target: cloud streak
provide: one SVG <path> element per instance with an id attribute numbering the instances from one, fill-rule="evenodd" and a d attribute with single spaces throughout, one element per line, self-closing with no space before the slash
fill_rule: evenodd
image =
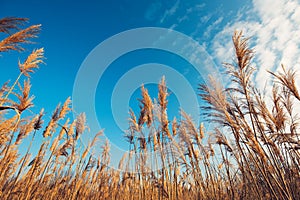
<path id="1" fill-rule="evenodd" d="M 215 35 L 211 49 L 220 62 L 227 61 L 225 62 L 231 61 L 233 53 L 231 38 L 234 30 L 243 30 L 246 36 L 253 36 L 251 39 L 251 43 L 256 53 L 254 61 L 257 69 L 254 80 L 257 86 L 262 90 L 265 85 L 266 77 L 270 77 L 267 72 L 267 70 L 278 71 L 281 63 L 291 68 L 300 68 L 300 62 L 300 3 L 296 0 L 275 0 L 277 1 L 267 0 L 263 1 L 259 0 L 252 0 L 252 8 L 244 9 L 243 10 L 242 16 L 227 24 L 223 30 Z M 266 86 L 269 88 L 272 86 L 268 85 Z"/>
<path id="2" fill-rule="evenodd" d="M 162 19 L 161 17 L 160 23 L 162 23 L 169 17 L 174 15 L 178 9 L 179 7 L 180 2 L 181 1 L 177 0 L 173 6 L 169 9 L 165 11 L 165 14 L 164 12 Z"/>

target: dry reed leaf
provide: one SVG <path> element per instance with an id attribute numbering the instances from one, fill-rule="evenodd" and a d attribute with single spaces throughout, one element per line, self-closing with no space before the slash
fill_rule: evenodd
<path id="1" fill-rule="evenodd" d="M 8 34 L 12 33 L 11 32 L 11 30 L 17 29 L 21 29 L 18 27 L 25 24 L 24 23 L 28 21 L 28 19 L 26 18 L 9 17 L 8 17 L 0 19 L 0 32 Z"/>
<path id="2" fill-rule="evenodd" d="M 32 52 L 27 58 L 24 63 L 20 63 L 19 61 L 19 68 L 21 73 L 28 77 L 30 77 L 29 73 L 33 73 L 34 71 L 32 70 L 39 68 L 39 64 L 45 63 L 43 62 L 44 56 L 44 50 L 43 48 L 39 48 L 41 49 L 33 50 Z"/>
<path id="3" fill-rule="evenodd" d="M 0 52 L 5 52 L 10 50 L 23 51 L 24 51 L 24 48 L 19 45 L 22 43 L 30 43 L 29 39 L 37 37 L 38 32 L 39 33 L 41 25 L 33 25 L 25 29 L 19 31 L 9 36 L 1 41 L 0 42 Z"/>
<path id="4" fill-rule="evenodd" d="M 25 110 L 33 106 L 34 104 L 33 105 L 32 101 L 34 98 L 33 96 L 29 96 L 30 91 L 31 87 L 29 79 L 24 81 L 24 85 L 23 87 L 19 84 L 20 91 L 23 93 L 19 94 L 15 94 L 17 97 L 19 101 L 19 103 L 16 103 L 12 105 L 21 113 Z"/>

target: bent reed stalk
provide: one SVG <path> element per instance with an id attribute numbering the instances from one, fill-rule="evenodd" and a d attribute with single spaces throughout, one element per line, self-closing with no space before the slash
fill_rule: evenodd
<path id="1" fill-rule="evenodd" d="M 300 199 L 300 164 L 299 122 L 297 109 L 300 99 L 294 70 L 283 68 L 281 73 L 268 72 L 274 77 L 272 93 L 268 96 L 263 96 L 252 81 L 253 73 L 252 60 L 255 55 L 242 33 L 237 31 L 232 37 L 236 60 L 232 63 L 225 63 L 226 73 L 231 83 L 227 88 L 211 77 L 209 85 L 199 85 L 199 94 L 204 102 L 202 108 L 208 119 L 212 120 L 215 126 L 213 130 L 205 130 L 205 123 L 196 124 L 188 114 L 181 110 L 179 120 L 167 114 L 168 103 L 168 90 L 164 76 L 158 85 L 157 101 L 152 98 L 145 87 L 141 87 L 140 111 L 136 113 L 129 111 L 129 127 L 125 137 L 129 143 L 128 154 L 123 155 L 117 170 L 110 167 L 110 145 L 108 141 L 99 141 L 104 131 L 97 133 L 87 147 L 82 146 L 79 139 L 84 134 L 88 134 L 85 113 L 80 114 L 72 122 L 68 117 L 71 110 L 71 99 L 67 98 L 64 104 L 59 104 L 44 125 L 44 110 L 36 114 L 28 111 L 34 105 L 31 93 L 30 74 L 42 64 L 44 59 L 43 47 L 33 51 L 23 63 L 19 63 L 20 74 L 12 85 L 4 84 L 0 90 L 0 199 L 122 199 L 126 200 L 137 199 L 256 199 Z M 41 25 L 34 25 L 24 29 L 20 28 L 27 19 L 19 18 L 5 18 L 0 20 L 0 33 L 7 36 L 0 42 L 0 53 L 16 50 L 23 51 L 22 43 L 28 43 L 30 38 L 36 38 Z M 27 138 L 29 142 L 26 150 L 22 153 L 20 147 Z M 103 144 L 97 156 L 94 148 L 98 142 Z M 32 143 L 39 144 L 36 153 L 32 148 Z M 43 139 L 37 140 L 39 134 Z"/>

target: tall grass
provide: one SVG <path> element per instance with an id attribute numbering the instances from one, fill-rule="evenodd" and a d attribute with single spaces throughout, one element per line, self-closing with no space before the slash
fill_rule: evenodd
<path id="1" fill-rule="evenodd" d="M 110 168 L 110 146 L 107 140 L 103 146 L 98 158 L 91 150 L 102 133 L 101 130 L 84 150 L 80 150 L 79 139 L 87 130 L 85 113 L 78 115 L 77 119 L 71 121 L 67 118 L 71 102 L 70 97 L 62 104 L 57 106 L 48 122 L 44 124 L 44 109 L 35 115 L 27 111 L 34 105 L 30 90 L 30 74 L 43 63 L 43 48 L 34 50 L 23 63 L 19 63 L 20 74 L 12 85 L 4 84 L 0 91 L 0 199 L 149 199 L 300 199 L 300 173 L 299 166 L 300 158 L 299 125 L 296 107 L 300 100 L 296 83 L 296 73 L 283 67 L 282 73 L 271 73 L 274 78 L 272 96 L 263 96 L 252 81 L 253 71 L 252 64 L 253 51 L 248 45 L 248 39 L 243 37 L 242 32 L 235 32 L 232 39 L 235 50 L 235 62 L 223 64 L 232 83 L 226 88 L 211 77 L 209 85 L 199 85 L 199 94 L 205 103 L 202 109 L 215 124 L 215 129 L 206 131 L 203 123 L 195 124 L 189 115 L 182 110 L 180 120 L 167 116 L 168 94 L 165 78 L 159 83 L 157 100 L 152 99 L 143 85 L 141 89 L 140 112 L 136 113 L 130 110 L 128 131 L 125 136 L 129 144 L 128 152 L 120 161 L 118 170 Z M 18 18 L 5 18 L 0 21 L 0 32 L 9 35 L 0 42 L 0 52 L 15 50 L 22 51 L 21 43 L 29 43 L 28 39 L 36 37 L 40 27 L 36 25 L 24 29 L 20 29 L 26 19 Z M 27 150 L 20 152 L 20 145 L 26 137 L 28 142 Z M 32 143 L 41 143 L 36 153 L 31 154 Z M 38 133 L 44 137 L 42 141 L 34 139 Z"/>

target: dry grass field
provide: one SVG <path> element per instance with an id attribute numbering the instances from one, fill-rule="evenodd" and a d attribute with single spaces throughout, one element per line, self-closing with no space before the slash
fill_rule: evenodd
<path id="1" fill-rule="evenodd" d="M 254 54 L 242 32 L 235 32 L 232 38 L 236 61 L 232 63 L 225 63 L 226 75 L 231 82 L 230 87 L 225 87 L 212 78 L 208 85 L 199 85 L 199 94 L 205 103 L 202 109 L 217 126 L 212 130 L 206 130 L 203 124 L 195 124 L 188 114 L 181 110 L 181 120 L 169 119 L 167 114 L 168 98 L 166 80 L 162 77 L 158 90 L 157 103 L 150 97 L 146 88 L 141 87 L 140 113 L 130 112 L 129 133 L 125 136 L 129 143 L 128 155 L 124 156 L 119 165 L 119 170 L 110 168 L 110 144 L 106 142 L 101 151 L 101 156 L 94 156 L 91 151 L 101 133 L 100 131 L 84 150 L 79 150 L 78 145 L 80 137 L 86 132 L 85 114 L 81 114 L 72 122 L 66 117 L 70 110 L 71 101 L 69 97 L 63 104 L 56 107 L 49 122 L 44 123 L 44 110 L 37 113 L 27 112 L 34 105 L 31 92 L 30 75 L 35 72 L 44 61 L 44 49 L 33 50 L 26 60 L 18 62 L 20 73 L 12 84 L 4 84 L 0 90 L 0 199 L 122 199 L 126 200 L 141 199 L 210 199 L 300 199 L 300 166 L 299 111 L 300 95 L 295 83 L 296 73 L 282 66 L 282 73 L 269 72 L 274 78 L 271 96 L 265 96 L 257 89 L 252 81 L 253 74 L 252 61 Z M 40 25 L 33 25 L 23 29 L 18 28 L 27 20 L 22 18 L 5 18 L 0 20 L 0 31 L 1 35 L 0 48 L 1 56 L 10 56 L 4 52 L 13 51 L 24 51 L 22 44 L 27 43 L 39 33 Z M 20 146 L 25 138 L 29 140 L 27 150 L 20 152 Z M 30 153 L 33 143 L 40 143 L 39 150 L 34 154 Z M 148 163 L 148 152 L 154 152 L 154 163 Z M 43 135 L 43 140 L 34 140 L 37 134 Z M 3 66 L 0 72 L 5 73 Z M 150 135 L 144 131 L 152 131 Z"/>

